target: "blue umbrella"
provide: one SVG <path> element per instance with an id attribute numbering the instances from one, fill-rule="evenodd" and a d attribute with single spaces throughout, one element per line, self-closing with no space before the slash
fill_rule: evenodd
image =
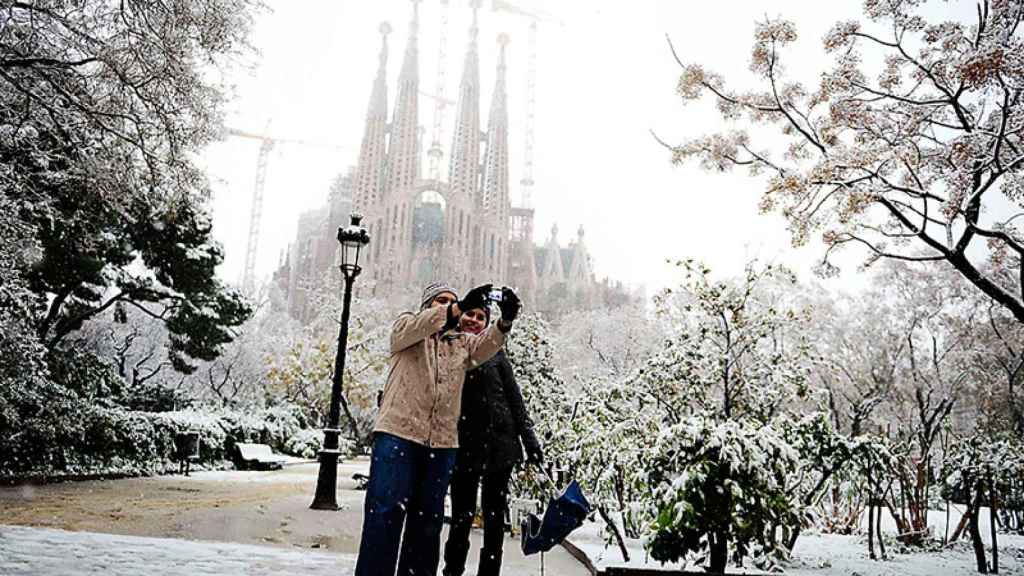
<path id="1" fill-rule="evenodd" d="M 532 513 L 521 521 L 521 544 L 524 555 L 530 555 L 540 552 L 546 552 L 564 540 L 571 532 L 580 527 L 591 509 L 577 481 L 573 480 L 559 497 L 551 499 L 542 520 Z"/>

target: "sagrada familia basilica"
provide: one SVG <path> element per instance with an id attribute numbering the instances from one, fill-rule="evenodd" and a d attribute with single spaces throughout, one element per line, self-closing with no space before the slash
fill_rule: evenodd
<path id="1" fill-rule="evenodd" d="M 631 298 L 619 285 L 596 279 L 581 227 L 566 247 L 560 244 L 556 225 L 543 245 L 534 242 L 534 210 L 528 206 L 512 206 L 509 191 L 509 124 L 506 87 L 506 35 L 498 36 L 497 70 L 485 130 L 481 127 L 477 10 L 476 3 L 463 62 L 446 177 L 442 179 L 439 162 L 444 153 L 436 139 L 424 153 L 423 130 L 420 119 L 419 16 L 415 0 L 393 106 L 389 117 L 387 74 L 390 26 L 382 23 L 377 73 L 373 82 L 357 164 L 333 185 L 327 205 L 301 215 L 296 236 L 274 278 L 286 294 L 290 312 L 299 319 L 308 315 L 307 289 L 333 268 L 337 246 L 335 234 L 339 225 L 347 224 L 350 211 L 361 212 L 372 239 L 363 260 L 362 288 L 382 297 L 416 289 L 433 280 L 443 279 L 463 289 L 485 282 L 513 287 L 524 297 L 525 305 L 552 312 L 589 308 Z M 431 164 L 427 174 L 422 173 L 425 158 Z M 523 186 L 534 184 L 524 178 Z"/>

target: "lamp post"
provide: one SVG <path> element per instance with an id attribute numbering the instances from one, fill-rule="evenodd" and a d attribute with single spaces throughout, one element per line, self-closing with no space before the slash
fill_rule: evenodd
<path id="1" fill-rule="evenodd" d="M 324 431 L 324 445 L 319 454 L 320 465 L 315 496 L 310 508 L 320 510 L 338 510 L 336 494 L 337 476 L 337 464 L 339 455 L 340 417 L 340 404 L 342 400 L 342 378 L 344 370 L 352 289 L 353 282 L 360 272 L 359 257 L 361 249 L 371 241 L 366 229 L 359 224 L 363 216 L 353 212 L 350 225 L 346 227 L 339 227 L 337 238 L 341 246 L 341 262 L 340 267 L 345 283 L 343 306 L 338 339 L 338 345 L 333 374 L 328 423 Z"/>

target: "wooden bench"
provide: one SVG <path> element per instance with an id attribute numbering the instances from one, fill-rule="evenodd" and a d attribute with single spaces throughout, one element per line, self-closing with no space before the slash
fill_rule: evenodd
<path id="1" fill-rule="evenodd" d="M 236 466 L 241 470 L 253 469 L 256 470 L 275 470 L 283 468 L 284 459 L 273 453 L 270 446 L 265 444 L 245 443 L 237 443 L 235 446 L 237 455 Z"/>

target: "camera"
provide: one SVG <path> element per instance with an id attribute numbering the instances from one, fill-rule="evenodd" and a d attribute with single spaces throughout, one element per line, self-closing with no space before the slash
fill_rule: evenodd
<path id="1" fill-rule="evenodd" d="M 492 302 L 501 302 L 503 298 L 503 288 L 493 288 L 488 294 L 488 300 Z"/>

